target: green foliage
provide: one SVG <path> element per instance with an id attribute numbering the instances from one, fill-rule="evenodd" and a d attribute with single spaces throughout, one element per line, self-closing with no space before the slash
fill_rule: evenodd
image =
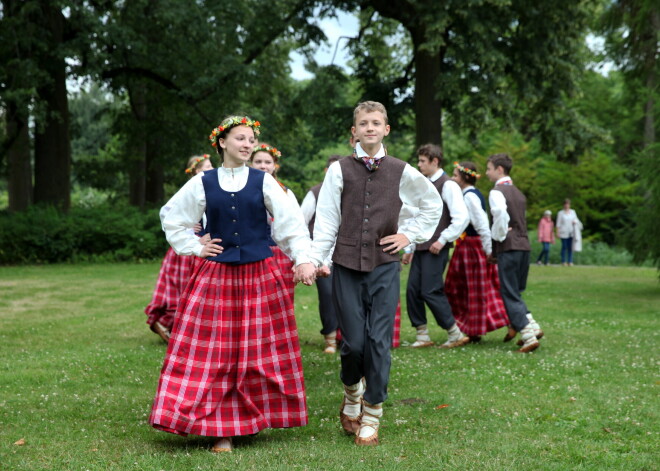
<path id="1" fill-rule="evenodd" d="M 162 257 L 167 247 L 156 210 L 144 213 L 132 207 L 107 204 L 90 208 L 79 207 L 71 209 L 69 213 L 64 214 L 49 206 L 32 206 L 27 211 L 13 214 L 0 213 L 0 264 L 50 263 L 75 262 L 89 260 L 108 261 L 141 260 Z"/>

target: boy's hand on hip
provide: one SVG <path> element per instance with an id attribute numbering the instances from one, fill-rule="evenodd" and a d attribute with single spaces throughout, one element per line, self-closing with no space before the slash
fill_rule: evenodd
<path id="1" fill-rule="evenodd" d="M 411 244 L 409 240 L 404 234 L 399 233 L 391 235 L 385 237 L 380 240 L 380 245 L 387 245 L 383 249 L 383 251 L 391 254 L 395 254 L 404 248 Z"/>

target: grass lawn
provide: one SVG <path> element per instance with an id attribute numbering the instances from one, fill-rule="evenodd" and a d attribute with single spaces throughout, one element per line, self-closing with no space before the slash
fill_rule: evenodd
<path id="1" fill-rule="evenodd" d="M 658 315 L 660 311 L 660 287 L 655 269 L 643 268 L 532 266 L 526 301 L 546 333 L 539 350 L 529 355 L 514 354 L 514 344 L 503 344 L 504 329 L 488 335 L 481 343 L 447 351 L 435 348 L 418 351 L 403 347 L 393 351 L 389 399 L 385 404 L 380 447 L 358 448 L 340 430 L 337 411 L 341 398 L 338 357 L 323 354 L 315 288 L 299 286 L 295 296 L 308 398 L 310 425 L 299 429 L 267 430 L 254 437 L 237 439 L 234 454 L 215 455 L 207 451 L 213 440 L 203 437 L 180 437 L 156 431 L 146 424 L 166 346 L 145 325 L 144 306 L 149 302 L 160 264 L 119 264 L 0 267 L 0 470 L 257 470 L 284 469 L 360 470 L 364 469 L 561 470 L 660 470 L 660 451 Z M 404 317 L 402 324 L 402 341 L 414 342 L 414 331 Z M 432 339 L 442 343 L 447 334 L 432 324 Z"/>

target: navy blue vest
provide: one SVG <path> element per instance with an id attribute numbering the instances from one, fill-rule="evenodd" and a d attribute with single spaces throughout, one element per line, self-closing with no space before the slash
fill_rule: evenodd
<path id="1" fill-rule="evenodd" d="M 206 259 L 218 262 L 236 264 L 245 264 L 263 260 L 273 255 L 268 243 L 267 235 L 270 230 L 267 221 L 267 211 L 264 203 L 263 186 L 264 172 L 252 168 L 248 168 L 249 173 L 247 182 L 244 188 L 235 192 L 229 192 L 222 189 L 219 184 L 218 177 L 218 169 L 207 171 L 202 178 L 206 199 L 207 230 L 213 238 L 218 238 L 222 239 L 221 245 L 224 249 L 223 253 Z"/>
<path id="2" fill-rule="evenodd" d="M 477 189 L 473 188 L 465 192 L 466 194 L 471 192 L 475 194 L 479 197 L 481 204 L 482 209 L 485 211 L 486 209 L 485 199 L 481 192 Z M 471 223 L 470 223 L 466 229 L 465 233 L 466 231 L 467 236 L 477 236 L 479 235 Z"/>

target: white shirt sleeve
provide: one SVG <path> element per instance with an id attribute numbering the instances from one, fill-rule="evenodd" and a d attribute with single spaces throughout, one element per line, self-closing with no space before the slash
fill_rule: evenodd
<path id="1" fill-rule="evenodd" d="M 491 235 L 493 240 L 500 242 L 504 241 L 508 233 L 509 223 L 510 218 L 507 211 L 506 199 L 505 198 L 501 191 L 494 189 L 490 191 L 489 198 L 489 204 L 491 209 L 491 213 L 493 217 L 493 223 L 491 231 Z"/>
<path id="2" fill-rule="evenodd" d="M 481 201 L 478 196 L 471 192 L 467 192 L 464 197 L 470 218 L 470 222 L 480 236 L 481 241 L 484 252 L 488 255 L 490 255 L 492 251 L 491 233 L 489 227 L 487 215 L 481 205 Z"/>
<path id="3" fill-rule="evenodd" d="M 203 174 L 199 174 L 187 182 L 168 202 L 169 210 L 165 211 L 161 210 L 162 226 L 166 234 L 166 238 L 177 254 L 182 255 L 195 255 L 199 256 L 203 247 L 198 239 L 190 229 L 201 219 L 206 207 L 205 194 L 201 178 Z"/>
<path id="4" fill-rule="evenodd" d="M 402 211 L 413 214 L 412 210 L 406 206 L 419 210 L 412 216 L 407 218 L 398 228 L 398 232 L 406 235 L 410 242 L 416 244 L 423 243 L 431 238 L 436 229 L 443 210 L 443 202 L 435 187 L 425 176 L 408 164 L 406 164 L 401 179 L 399 189 L 399 196 L 403 204 Z"/>
<path id="5" fill-rule="evenodd" d="M 302 213 L 295 197 L 291 191 L 284 192 L 279 184 L 271 175 L 265 173 L 263 184 L 264 203 L 269 213 L 273 215 L 272 230 L 272 237 L 277 244 L 297 265 L 309 262 L 310 241 L 308 228 L 304 222 Z"/>
<path id="6" fill-rule="evenodd" d="M 443 246 L 456 240 L 465 230 L 469 224 L 470 220 L 468 212 L 461 189 L 456 182 L 449 180 L 444 183 L 442 191 L 442 199 L 446 203 L 451 219 L 449 226 L 440 234 L 439 241 Z"/>
<path id="7" fill-rule="evenodd" d="M 313 193 L 309 191 L 304 198 L 302 202 L 301 207 L 305 223 L 308 224 L 314 216 L 316 209 L 316 199 Z"/>
<path id="8" fill-rule="evenodd" d="M 343 190 L 343 177 L 339 162 L 333 162 L 327 170 L 319 195 L 316 207 L 316 217 L 315 221 L 312 245 L 312 251 L 310 257 L 317 266 L 324 263 L 334 247 L 341 219 L 341 194 Z"/>

